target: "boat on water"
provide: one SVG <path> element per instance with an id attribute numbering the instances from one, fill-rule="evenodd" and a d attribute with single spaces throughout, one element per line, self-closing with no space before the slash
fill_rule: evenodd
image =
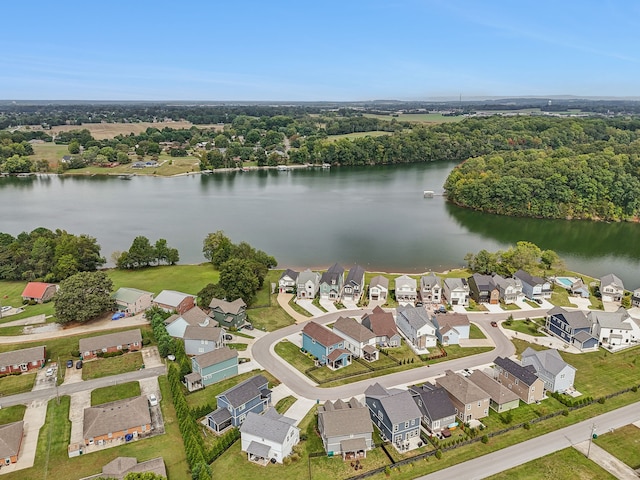
<path id="1" fill-rule="evenodd" d="M 331 164 L 327 163 L 323 163 L 322 166 L 323 169 L 329 169 L 331 168 Z"/>
<path id="2" fill-rule="evenodd" d="M 286 165 L 278 165 L 277 168 L 278 171 L 289 171 L 290 169 L 290 167 Z"/>
<path id="3" fill-rule="evenodd" d="M 127 180 L 131 180 L 131 178 L 135 175 L 133 174 L 122 174 L 118 176 L 120 179 Z"/>

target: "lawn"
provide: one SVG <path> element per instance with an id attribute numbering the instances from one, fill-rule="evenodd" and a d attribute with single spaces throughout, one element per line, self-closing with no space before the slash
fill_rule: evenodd
<path id="1" fill-rule="evenodd" d="M 57 167 L 62 157 L 69 154 L 68 145 L 58 145 L 52 142 L 48 142 L 43 144 L 33 144 L 32 146 L 34 151 L 33 160 L 46 160 L 54 172 Z"/>
<path id="2" fill-rule="evenodd" d="M 140 396 L 141 392 L 139 381 L 133 381 L 120 384 L 94 389 L 91 393 L 91 405 L 93 406 L 124 399 Z"/>
<path id="3" fill-rule="evenodd" d="M 312 314 L 305 309 L 301 307 L 295 302 L 296 298 L 297 297 L 293 296 L 288 303 L 291 308 L 298 313 L 306 317 L 312 318 Z"/>
<path id="4" fill-rule="evenodd" d="M 336 141 L 342 139 L 351 139 L 367 137 L 375 137 L 387 135 L 391 135 L 393 132 L 381 131 L 369 131 L 365 132 L 356 132 L 347 134 L 333 135 L 328 136 L 327 139 L 329 141 Z"/>
<path id="5" fill-rule="evenodd" d="M 119 356 L 107 358 L 100 358 L 84 362 L 82 374 L 83 380 L 95 379 L 113 375 L 123 373 L 139 370 L 143 367 L 144 363 L 140 352 L 131 352 Z"/>
<path id="6" fill-rule="evenodd" d="M 25 373 L 18 375 L 10 375 L 0 378 L 0 397 L 18 394 L 28 392 L 32 390 L 36 379 L 36 372 L 31 373 Z"/>
<path id="7" fill-rule="evenodd" d="M 573 448 L 568 448 L 559 451 L 487 478 L 491 480 L 537 480 L 556 479 L 597 480 L 614 479 L 616 478 L 601 467 L 584 456 L 584 455 Z"/>
<path id="8" fill-rule="evenodd" d="M 616 457 L 635 470 L 640 468 L 640 429 L 634 425 L 630 424 L 608 433 L 604 433 L 598 436 L 595 443 Z"/>
<path id="9" fill-rule="evenodd" d="M 544 327 L 545 324 L 544 319 L 540 318 L 535 318 L 537 319 L 513 320 L 509 323 L 505 322 L 501 323 L 503 328 L 512 330 L 518 332 L 533 336 L 541 337 L 546 336 L 537 330 L 541 327 Z"/>
<path id="10" fill-rule="evenodd" d="M 25 405 L 14 405 L 16 406 L 6 407 L 0 409 L 0 425 L 3 425 L 23 420 L 26 407 Z"/>
<path id="11" fill-rule="evenodd" d="M 521 310 L 521 309 L 517 304 L 513 303 L 509 304 L 505 304 L 504 302 L 500 302 L 500 306 L 503 310 L 508 311 Z"/>
<path id="12" fill-rule="evenodd" d="M 28 282 L 24 281 L 6 281 L 0 281 L 0 306 L 22 307 L 26 310 L 19 314 L 7 316 L 3 315 L 0 319 L 0 323 L 3 323 L 41 314 L 50 315 L 54 315 L 54 306 L 53 302 L 33 305 L 23 305 L 23 301 L 21 295 Z M 4 330 L 0 330 L 1 335 L 7 334 Z"/>
<path id="13" fill-rule="evenodd" d="M 563 288 L 553 284 L 553 290 L 550 302 L 551 303 L 556 306 L 567 307 L 577 307 L 577 305 L 571 303 L 569 295 L 567 290 Z"/>
<path id="14" fill-rule="evenodd" d="M 486 337 L 479 327 L 471 322 L 470 327 L 469 339 L 485 339 Z"/>
<path id="15" fill-rule="evenodd" d="M 239 351 L 243 351 L 247 350 L 248 345 L 243 343 L 228 343 L 225 345 L 231 349 L 233 349 Z"/>
<path id="16" fill-rule="evenodd" d="M 277 286 L 279 279 L 282 274 L 283 270 L 269 270 L 266 275 L 261 289 L 259 289 L 253 302 L 252 305 L 256 307 L 261 307 L 277 305 L 277 301 L 276 298 L 278 289 Z M 271 285 L 272 283 L 276 284 L 275 293 L 271 295 Z"/>
<path id="17" fill-rule="evenodd" d="M 295 320 L 290 316 L 279 306 L 273 306 L 269 307 L 247 309 L 247 317 L 254 327 L 264 331 L 273 331 L 295 323 Z"/>
<path id="18" fill-rule="evenodd" d="M 176 290 L 195 295 L 209 283 L 217 283 L 219 279 L 219 273 L 209 262 L 197 265 L 182 265 L 150 267 L 138 270 L 125 270 L 111 269 L 106 272 L 114 283 L 114 291 L 121 287 L 131 287 L 136 288 L 157 294 L 164 289 Z"/>
<path id="19" fill-rule="evenodd" d="M 298 400 L 295 396 L 286 396 L 278 401 L 275 406 L 276 411 L 281 414 L 285 414 L 288 409 Z"/>

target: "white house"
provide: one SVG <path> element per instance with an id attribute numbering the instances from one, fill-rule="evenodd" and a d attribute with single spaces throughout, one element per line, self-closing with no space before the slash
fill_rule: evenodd
<path id="1" fill-rule="evenodd" d="M 621 302 L 624 292 L 624 286 L 622 280 L 613 274 L 607 274 L 600 279 L 600 291 L 603 302 Z"/>
<path id="2" fill-rule="evenodd" d="M 265 465 L 274 458 L 277 463 L 283 463 L 283 459 L 291 454 L 293 448 L 299 441 L 299 429 L 294 425 L 295 420 L 279 414 L 272 408 L 260 415 L 253 412 L 248 413 L 240 428 L 241 438 L 241 450 L 247 453 L 249 460 L 258 463 Z"/>
<path id="3" fill-rule="evenodd" d="M 510 278 L 505 278 L 497 274 L 493 276 L 493 280 L 499 291 L 499 299 L 506 304 L 512 304 L 524 298 L 522 283 L 519 279 L 514 277 Z"/>
<path id="4" fill-rule="evenodd" d="M 441 279 L 432 272 L 427 275 L 420 278 L 420 297 L 423 303 L 440 303 L 441 301 L 442 288 Z"/>
<path id="5" fill-rule="evenodd" d="M 418 349 L 424 349 L 436 346 L 437 342 L 436 329 L 428 314 L 424 308 L 411 306 L 399 306 L 397 309 L 396 323 L 400 331 L 404 336 L 408 342 Z"/>
<path id="6" fill-rule="evenodd" d="M 388 297 L 389 279 L 383 276 L 379 275 L 372 278 L 370 282 L 369 291 L 369 301 L 382 301 L 386 302 Z"/>
<path id="7" fill-rule="evenodd" d="M 445 297 L 449 304 L 454 305 L 468 306 L 469 302 L 470 289 L 467 280 L 463 278 L 445 278 L 444 281 L 443 292 Z"/>
<path id="8" fill-rule="evenodd" d="M 531 348 L 527 348 L 521 355 L 521 362 L 524 367 L 533 366 L 537 375 L 544 383 L 545 389 L 549 391 L 562 393 L 573 387 L 576 370 L 573 366 L 564 361 L 556 349 L 551 349 L 540 351 L 536 351 Z"/>
<path id="9" fill-rule="evenodd" d="M 433 321 L 434 325 L 436 328 L 436 335 L 439 341 L 444 345 L 459 345 L 461 339 L 469 339 L 470 333 L 470 324 L 468 316 L 466 314 L 454 313 L 449 313 L 445 314 L 436 314 Z"/>
<path id="10" fill-rule="evenodd" d="M 298 272 L 288 269 L 282 273 L 278 283 L 279 285 L 279 293 L 292 293 L 295 291 L 299 274 Z"/>
<path id="11" fill-rule="evenodd" d="M 299 274 L 297 280 L 297 298 L 302 299 L 313 299 L 317 295 L 319 288 L 320 274 L 307 269 Z"/>
<path id="12" fill-rule="evenodd" d="M 395 280 L 395 296 L 398 303 L 403 304 L 414 304 L 417 299 L 417 284 L 416 280 L 406 275 L 399 276 Z"/>
<path id="13" fill-rule="evenodd" d="M 594 310 L 588 312 L 587 317 L 592 323 L 592 335 L 597 338 L 600 344 L 605 346 L 609 345 L 614 346 L 629 346 L 640 341 L 640 327 L 633 319 L 624 308 L 620 307 L 617 311 L 613 312 L 596 311 Z"/>
<path id="14" fill-rule="evenodd" d="M 374 361 L 378 359 L 379 352 L 376 348 L 376 335 L 370 330 L 353 318 L 339 317 L 333 325 L 333 332 L 345 340 L 345 348 L 353 353 L 354 357 L 362 357 L 370 361 Z"/>

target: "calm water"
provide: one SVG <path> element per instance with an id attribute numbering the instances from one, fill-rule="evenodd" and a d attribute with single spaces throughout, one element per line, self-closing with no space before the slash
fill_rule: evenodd
<path id="1" fill-rule="evenodd" d="M 597 276 L 613 271 L 622 278 L 627 288 L 640 287 L 640 225 L 558 221 L 512 218 L 482 214 L 450 205 L 440 196 L 425 200 L 422 194 L 425 189 L 439 192 L 453 164 L 435 163 L 386 167 L 297 170 L 287 172 L 267 171 L 167 178 L 135 177 L 131 180 L 101 177 L 52 177 L 0 179 L 0 231 L 15 234 L 41 226 L 94 235 L 109 261 L 112 252 L 128 249 L 135 235 L 145 235 L 152 241 L 162 237 L 180 251 L 181 263 L 196 263 L 204 261 L 201 251 L 202 241 L 208 232 L 223 230 L 236 242 L 243 240 L 274 255 L 282 267 L 325 267 L 337 261 L 346 266 L 357 262 L 368 269 L 398 272 L 420 272 L 462 266 L 465 253 L 484 249 L 491 251 L 503 249 L 519 240 L 532 241 L 544 249 L 553 249 L 563 257 L 570 268 Z"/>

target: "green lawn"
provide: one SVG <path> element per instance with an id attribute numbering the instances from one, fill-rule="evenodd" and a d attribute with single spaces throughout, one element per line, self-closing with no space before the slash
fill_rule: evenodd
<path id="1" fill-rule="evenodd" d="M 0 409 L 0 425 L 3 425 L 23 420 L 26 407 L 25 405 L 14 405 L 16 406 L 6 407 Z"/>
<path id="2" fill-rule="evenodd" d="M 485 339 L 486 337 L 479 327 L 471 322 L 470 326 L 470 330 L 469 339 Z"/>
<path id="3" fill-rule="evenodd" d="M 114 291 L 121 287 L 130 287 L 148 291 L 156 294 L 165 289 L 175 290 L 195 295 L 209 283 L 217 283 L 219 279 L 219 273 L 209 262 L 197 265 L 183 265 L 151 267 L 138 270 L 125 270 L 111 269 L 106 272 L 114 283 Z"/>
<path id="4" fill-rule="evenodd" d="M 264 331 L 273 331 L 295 323 L 295 320 L 290 316 L 279 306 L 273 306 L 269 307 L 247 309 L 247 316 L 254 327 Z"/>
<path id="5" fill-rule="evenodd" d="M 91 393 L 91 405 L 93 406 L 124 399 L 140 396 L 141 392 L 139 381 L 133 381 L 120 384 L 94 389 Z"/>
<path id="6" fill-rule="evenodd" d="M 305 309 L 301 307 L 295 302 L 296 298 L 294 295 L 289 302 L 288 302 L 292 309 L 298 313 L 306 317 L 312 317 L 312 314 L 310 313 Z"/>
<path id="7" fill-rule="evenodd" d="M 335 141 L 341 139 L 350 139 L 368 137 L 375 137 L 387 135 L 391 135 L 393 132 L 379 131 L 369 131 L 365 132 L 358 132 L 346 134 L 335 135 L 331 135 L 327 137 L 327 141 Z"/>
<path id="8" fill-rule="evenodd" d="M 131 352 L 119 356 L 108 358 L 100 358 L 84 362 L 82 374 L 83 380 L 95 379 L 122 373 L 140 370 L 144 364 L 141 352 Z"/>
<path id="9" fill-rule="evenodd" d="M 264 280 L 262 288 L 256 293 L 256 296 L 252 305 L 259 307 L 277 305 L 277 301 L 275 297 L 278 290 L 277 285 L 283 270 L 269 270 Z M 276 283 L 275 293 L 271 295 L 271 284 Z"/>
<path id="10" fill-rule="evenodd" d="M 4 323 L 41 314 L 50 315 L 54 315 L 54 305 L 52 301 L 44 304 L 28 305 L 23 305 L 23 301 L 21 295 L 28 282 L 24 281 L 6 281 L 0 281 L 0 306 L 22 307 L 26 310 L 19 314 L 0 317 L 0 323 Z M 0 335 L 7 335 L 6 330 L 2 329 Z"/>
<path id="11" fill-rule="evenodd" d="M 553 479 L 560 480 L 564 479 L 595 480 L 615 479 L 616 478 L 601 467 L 584 456 L 584 455 L 573 448 L 567 448 L 527 463 L 487 478 L 491 480 L 542 480 Z"/>
<path id="12" fill-rule="evenodd" d="M 600 434 L 595 441 L 595 443 L 622 461 L 630 467 L 635 470 L 640 468 L 640 428 L 631 424 L 620 428 L 612 432 Z"/>
<path id="13" fill-rule="evenodd" d="M 275 408 L 277 412 L 281 414 L 285 414 L 288 409 L 298 400 L 295 396 L 286 396 L 277 402 L 274 408 Z"/>
<path id="14" fill-rule="evenodd" d="M 28 392 L 32 390 L 36 379 L 36 372 L 31 373 L 25 373 L 18 375 L 10 375 L 0 378 L 0 397 L 18 394 Z"/>
<path id="15" fill-rule="evenodd" d="M 507 304 L 500 302 L 500 306 L 503 310 L 508 311 L 521 310 L 521 308 L 517 305 L 515 303 Z"/>
<path id="16" fill-rule="evenodd" d="M 538 331 L 538 327 L 544 327 L 544 319 L 540 318 L 524 320 L 512 320 L 509 325 L 505 322 L 501 323 L 503 328 L 512 330 L 518 332 L 533 336 L 542 337 L 546 335 Z"/>
<path id="17" fill-rule="evenodd" d="M 578 306 L 572 303 L 567 290 L 563 288 L 553 284 L 553 290 L 550 302 L 551 303 L 556 306 L 567 307 L 576 307 Z"/>
<path id="18" fill-rule="evenodd" d="M 229 343 L 225 345 L 232 349 L 239 351 L 246 351 L 248 346 L 247 344 L 241 343 Z"/>

